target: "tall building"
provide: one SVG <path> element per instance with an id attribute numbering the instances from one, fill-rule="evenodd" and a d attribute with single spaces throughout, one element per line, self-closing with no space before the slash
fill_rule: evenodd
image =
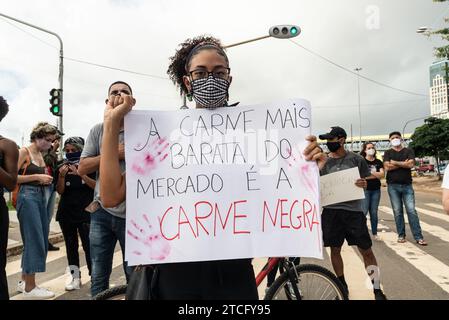
<path id="1" fill-rule="evenodd" d="M 431 115 L 439 118 L 448 119 L 449 117 L 449 98 L 448 94 L 449 90 L 448 81 L 449 69 L 448 69 L 449 60 L 444 60 L 433 63 L 430 68 L 430 89 L 431 111 Z"/>

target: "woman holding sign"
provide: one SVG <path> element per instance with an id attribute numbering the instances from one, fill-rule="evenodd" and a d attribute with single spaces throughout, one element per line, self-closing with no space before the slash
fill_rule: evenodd
<path id="1" fill-rule="evenodd" d="M 259 299 L 251 259 L 234 260 L 162 264 L 157 265 L 157 278 L 153 282 L 157 284 L 156 292 L 152 293 L 156 299 Z M 228 58 L 219 40 L 212 37 L 201 37 L 189 39 L 182 43 L 174 56 L 170 59 L 171 63 L 168 69 L 168 74 L 173 81 L 188 98 L 196 102 L 196 108 L 215 108 L 228 106 L 228 90 L 232 80 Z M 118 157 L 118 144 L 119 125 L 123 118 L 135 106 L 132 96 L 122 94 L 110 100 L 106 107 L 104 117 L 104 128 L 102 156 L 100 164 L 100 174 L 103 178 L 100 183 L 101 198 L 106 206 L 113 206 L 125 200 L 126 190 L 125 176 L 120 173 Z M 308 137 L 310 143 L 303 153 L 308 161 L 318 161 L 320 166 L 324 165 L 326 157 L 318 146 L 315 137 Z"/>

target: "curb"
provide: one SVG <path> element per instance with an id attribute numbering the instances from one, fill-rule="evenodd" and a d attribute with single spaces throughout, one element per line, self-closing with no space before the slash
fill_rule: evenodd
<path id="1" fill-rule="evenodd" d="M 20 244 L 16 244 L 7 248 L 7 257 L 18 255 L 22 253 L 23 251 L 23 243 L 18 243 Z M 55 244 L 63 241 L 64 239 L 62 233 L 55 233 L 57 234 L 50 235 L 48 240 L 51 244 Z"/>

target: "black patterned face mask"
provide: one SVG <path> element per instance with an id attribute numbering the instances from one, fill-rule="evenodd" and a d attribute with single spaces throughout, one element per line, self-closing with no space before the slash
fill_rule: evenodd
<path id="1" fill-rule="evenodd" d="M 192 88 L 192 95 L 194 99 L 197 103 L 203 107 L 212 109 L 224 106 L 228 96 L 228 90 L 231 83 L 227 80 L 219 78 L 215 78 L 210 74 L 209 77 L 201 79 L 194 80 L 191 82 Z"/>

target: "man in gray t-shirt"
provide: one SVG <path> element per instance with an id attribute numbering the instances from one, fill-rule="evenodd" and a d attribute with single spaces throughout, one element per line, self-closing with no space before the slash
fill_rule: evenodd
<path id="1" fill-rule="evenodd" d="M 132 271 L 124 260 L 126 229 L 126 206 L 124 202 L 113 208 L 105 208 L 102 203 L 100 197 L 100 181 L 99 170 L 103 132 L 103 122 L 96 125 L 91 129 L 82 153 L 78 171 L 80 175 L 88 174 L 96 172 L 96 185 L 94 193 L 94 202 L 89 206 L 91 212 L 90 239 L 92 271 L 91 278 L 91 291 L 92 297 L 109 288 L 109 280 L 112 268 L 113 258 L 115 247 L 118 240 L 122 251 L 123 259 L 123 265 L 127 281 Z M 117 81 L 111 85 L 108 91 L 108 95 L 107 104 L 109 98 L 124 93 L 128 95 L 132 95 L 132 90 L 129 85 L 121 81 Z M 120 134 L 119 155 L 120 165 L 122 173 L 125 171 L 124 140 L 123 124 Z"/>
<path id="2" fill-rule="evenodd" d="M 367 271 L 368 275 L 379 275 L 380 273 L 373 269 L 378 268 L 376 259 L 372 250 L 372 242 L 367 227 L 365 214 L 363 212 L 363 200 L 355 200 L 324 206 L 321 218 L 322 224 L 324 247 L 331 247 L 331 259 L 334 270 L 338 278 L 347 290 L 348 287 L 345 280 L 341 248 L 345 239 L 350 246 L 356 245 L 362 255 Z M 344 148 L 347 136 L 345 130 L 339 127 L 332 127 L 331 132 L 318 136 L 322 140 L 327 140 L 326 144 L 330 152 L 328 160 L 324 166 L 320 171 L 321 176 L 340 171 L 357 167 L 361 178 L 354 182 L 356 186 L 363 188 L 367 188 L 367 182 L 365 178 L 371 177 L 371 174 L 367 164 L 363 157 L 352 152 L 346 151 Z M 373 278 L 374 294 L 376 300 L 387 300 L 380 287 L 380 278 Z"/>

